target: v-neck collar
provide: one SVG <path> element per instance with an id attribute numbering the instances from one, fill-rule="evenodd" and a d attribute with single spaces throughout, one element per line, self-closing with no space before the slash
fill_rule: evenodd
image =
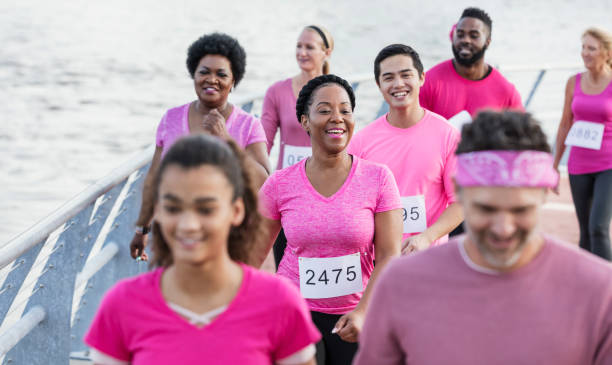
<path id="1" fill-rule="evenodd" d="M 350 154 L 352 161 L 351 168 L 347 177 L 340 188 L 336 192 L 327 198 L 317 191 L 311 183 L 306 173 L 306 163 L 308 159 L 303 159 L 300 163 L 299 169 L 304 183 L 306 187 L 311 193 L 314 196 L 320 200 L 327 202 L 333 201 L 336 197 L 341 195 L 347 188 L 351 181 L 357 166 L 359 162 L 358 158 Z"/>

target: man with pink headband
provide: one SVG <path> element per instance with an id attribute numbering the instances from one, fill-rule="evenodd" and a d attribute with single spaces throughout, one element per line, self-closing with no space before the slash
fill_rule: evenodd
<path id="1" fill-rule="evenodd" d="M 558 178 L 546 138 L 539 125 L 528 113 L 508 112 L 482 112 L 462 132 L 462 139 L 457 149 L 456 192 L 464 210 L 466 235 L 457 237 L 448 243 L 392 262 L 377 282 L 360 339 L 359 350 L 355 364 L 405 364 L 432 365 L 513 364 L 597 365 L 612 364 L 612 266 L 600 258 L 541 233 L 537 228 L 548 188 L 556 186 Z"/>

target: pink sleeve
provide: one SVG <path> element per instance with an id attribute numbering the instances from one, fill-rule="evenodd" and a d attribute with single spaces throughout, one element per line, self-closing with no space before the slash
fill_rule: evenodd
<path id="1" fill-rule="evenodd" d="M 91 347 L 103 353 L 119 360 L 130 361 L 131 357 L 126 343 L 124 330 L 120 322 L 122 318 L 121 315 L 124 305 L 128 299 L 121 284 L 110 289 L 106 294 L 103 299 L 88 331 L 84 339 L 85 343 Z"/>
<path id="2" fill-rule="evenodd" d="M 404 363 L 405 355 L 398 341 L 394 328 L 395 327 L 391 317 L 394 309 L 392 305 L 393 291 L 389 286 L 389 282 L 392 278 L 389 274 L 389 267 L 383 271 L 374 288 L 363 327 L 359 337 L 359 348 L 354 361 L 352 365 L 364 365 L 375 364 L 379 365 L 394 364 L 392 365 Z"/>
<path id="3" fill-rule="evenodd" d="M 250 120 L 251 125 L 250 132 L 249 136 L 247 137 L 247 141 L 245 145 L 245 148 L 250 145 L 254 143 L 262 142 L 266 142 L 266 136 L 263 128 L 261 123 L 259 119 L 251 115 L 251 122 Z"/>
<path id="4" fill-rule="evenodd" d="M 453 130 L 449 136 L 450 140 L 448 144 L 448 148 L 447 153 L 444 169 L 443 182 L 449 205 L 456 202 L 453 179 L 456 171 L 456 156 L 455 152 L 460 139 L 459 133 L 453 126 Z"/>
<path id="5" fill-rule="evenodd" d="M 516 87 L 512 86 L 513 93 L 512 93 L 509 104 L 508 108 L 517 110 L 525 112 L 523 105 L 521 101 L 521 97 Z"/>
<path id="6" fill-rule="evenodd" d="M 306 303 L 296 287 L 291 283 L 287 282 L 285 278 L 279 278 L 283 280 L 279 284 L 281 291 L 276 300 L 281 299 L 277 303 L 282 303 L 279 308 L 282 312 L 279 315 L 276 334 L 277 341 L 274 356 L 275 360 L 283 359 L 320 340 L 321 335 L 312 321 L 311 316 Z"/>
<path id="7" fill-rule="evenodd" d="M 399 192 L 394 176 L 388 167 L 382 165 L 379 187 L 379 194 L 375 213 L 383 212 L 401 208 L 401 200 Z"/>
<path id="8" fill-rule="evenodd" d="M 274 139 L 277 131 L 280 125 L 280 119 L 278 115 L 278 112 L 275 101 L 275 93 L 273 87 L 270 87 L 267 91 L 264 98 L 262 110 L 261 122 L 266 135 L 268 154 L 273 146 Z"/>
<path id="9" fill-rule="evenodd" d="M 277 174 L 273 173 L 265 182 L 259 191 L 258 198 L 259 196 L 259 212 L 265 217 L 269 219 L 276 220 L 280 220 L 280 213 L 278 209 L 277 200 L 278 198 L 276 186 L 276 178 Z"/>
<path id="10" fill-rule="evenodd" d="M 168 113 L 166 112 L 163 116 L 158 126 L 156 134 L 156 146 L 159 147 L 164 147 L 164 141 L 166 137 L 167 131 L 166 132 L 167 124 L 167 117 Z"/>

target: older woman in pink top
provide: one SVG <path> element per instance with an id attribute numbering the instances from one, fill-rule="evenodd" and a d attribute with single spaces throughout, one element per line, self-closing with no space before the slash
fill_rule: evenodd
<path id="1" fill-rule="evenodd" d="M 136 224 L 136 231 L 130 247 L 132 257 L 146 259 L 144 251 L 149 224 L 153 213 L 153 195 L 152 188 L 153 178 L 163 155 L 178 138 L 187 134 L 200 133 L 210 134 L 225 140 L 233 140 L 246 151 L 249 168 L 254 172 L 256 185 L 261 186 L 267 177 L 270 170 L 268 163 L 268 156 L 265 145 L 265 134 L 259 120 L 228 101 L 229 94 L 244 77 L 246 62 L 246 53 L 237 40 L 225 34 L 215 33 L 202 36 L 189 47 L 187 58 L 187 68 L 193 80 L 197 99 L 184 105 L 170 109 L 162 118 L 157 130 L 155 154 L 144 183 L 141 209 Z"/>
<path id="2" fill-rule="evenodd" d="M 300 92 L 296 108 L 302 127 L 311 138 L 313 155 L 294 165 L 277 171 L 269 178 L 260 190 L 260 208 L 269 232 L 269 239 L 253 250 L 251 260 L 255 266 L 261 265 L 281 227 L 287 235 L 287 247 L 277 273 L 289 279 L 298 287 L 309 306 L 313 320 L 323 335 L 323 340 L 317 346 L 318 360 L 325 360 L 325 365 L 350 364 L 357 348 L 357 341 L 372 288 L 377 276 L 391 257 L 399 255 L 402 227 L 401 203 L 397 186 L 390 170 L 385 166 L 350 155 L 345 151 L 354 129 L 352 114 L 355 104 L 353 91 L 346 81 L 334 75 L 322 75 L 311 80 Z"/>
<path id="3" fill-rule="evenodd" d="M 564 109 L 557 136 L 554 165 L 557 169 L 567 145 L 571 147 L 568 168 L 571 191 L 580 228 L 580 247 L 608 260 L 612 260 L 612 252 L 610 244 L 610 224 L 612 216 L 612 34 L 598 28 L 590 28 L 582 36 L 582 56 L 586 71 L 571 77 L 567 82 Z"/>

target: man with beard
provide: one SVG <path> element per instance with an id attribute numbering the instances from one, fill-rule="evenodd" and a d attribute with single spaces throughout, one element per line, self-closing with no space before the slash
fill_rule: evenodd
<path id="1" fill-rule="evenodd" d="M 453 364 L 457 365 L 488 364 L 508 365 L 512 364 L 599 365 L 612 364 L 612 266 L 598 257 L 538 232 L 540 216 L 548 189 L 555 186 L 559 177 L 552 165 L 553 160 L 546 137 L 539 125 L 529 114 L 507 111 L 501 113 L 486 111 L 478 114 L 474 122 L 465 126 L 457 150 L 456 192 L 464 210 L 467 235 L 455 238 L 446 244 L 392 262 L 376 283 L 361 336 L 355 364 Z"/>
<path id="2" fill-rule="evenodd" d="M 465 8 L 452 34 L 452 48 L 454 59 L 444 61 L 427 71 L 424 85 L 421 89 L 420 96 L 420 104 L 425 108 L 443 116 L 458 128 L 464 122 L 469 121 L 479 110 L 487 108 L 496 109 L 523 109 L 520 96 L 515 87 L 509 82 L 495 69 L 484 61 L 484 55 L 491 41 L 492 21 L 488 14 L 479 8 Z M 452 118 L 457 115 L 456 123 Z"/>

